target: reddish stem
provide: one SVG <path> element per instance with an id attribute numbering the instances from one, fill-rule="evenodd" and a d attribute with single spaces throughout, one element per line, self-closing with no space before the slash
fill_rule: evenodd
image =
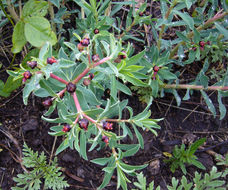
<path id="1" fill-rule="evenodd" d="M 77 123 L 79 119 L 79 115 L 78 115 L 74 122 L 76 124 Z"/>
<path id="2" fill-rule="evenodd" d="M 86 68 L 73 82 L 73 84 L 75 84 L 83 78 L 90 70 L 90 68 Z"/>
<path id="3" fill-rule="evenodd" d="M 101 64 L 102 64 L 107 61 L 111 59 L 111 57 L 106 57 L 97 62 L 93 65 L 93 68 Z"/>
<path id="4" fill-rule="evenodd" d="M 50 76 L 51 77 L 57 80 L 62 83 L 66 84 L 67 86 L 68 82 L 67 81 L 51 73 Z"/>
<path id="5" fill-rule="evenodd" d="M 98 121 L 96 121 L 84 113 L 83 114 L 84 119 L 85 118 L 94 124 L 95 124 L 95 127 L 96 125 L 98 129 L 101 130 L 102 125 L 98 123 L 96 122 Z"/>
<path id="6" fill-rule="evenodd" d="M 87 68 L 72 82 L 75 84 L 83 78 L 91 69 L 92 68 Z M 111 59 L 111 57 L 106 57 L 102 59 L 93 65 L 92 66 L 93 68 L 104 63 L 105 62 Z"/>
<path id="7" fill-rule="evenodd" d="M 76 94 L 76 92 L 74 92 L 73 95 L 72 94 L 75 104 L 76 107 L 78 112 L 81 112 L 82 111 L 77 97 Z"/>

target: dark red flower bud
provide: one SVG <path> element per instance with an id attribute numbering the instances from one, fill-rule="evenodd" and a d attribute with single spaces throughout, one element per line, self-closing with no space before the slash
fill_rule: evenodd
<path id="1" fill-rule="evenodd" d="M 77 47 L 80 52 L 84 50 L 85 47 L 80 43 L 78 43 Z"/>
<path id="2" fill-rule="evenodd" d="M 60 99 L 62 99 L 64 97 L 65 93 L 63 93 L 59 95 Z"/>
<path id="3" fill-rule="evenodd" d="M 199 44 L 202 48 L 205 46 L 205 42 L 204 41 L 200 41 Z"/>
<path id="4" fill-rule="evenodd" d="M 79 123 L 79 127 L 84 129 L 85 130 L 89 129 L 88 128 L 89 122 L 87 119 L 82 119 L 77 123 Z"/>
<path id="5" fill-rule="evenodd" d="M 89 80 L 91 79 L 85 78 L 83 82 L 84 85 L 86 86 L 90 85 L 91 81 Z"/>
<path id="6" fill-rule="evenodd" d="M 69 124 L 65 124 L 63 127 L 62 131 L 65 132 L 65 133 L 70 131 L 71 130 L 71 126 Z"/>
<path id="7" fill-rule="evenodd" d="M 109 138 L 106 136 L 102 136 L 102 141 L 106 143 L 107 145 L 109 142 Z"/>
<path id="8" fill-rule="evenodd" d="M 139 15 L 139 16 L 143 16 L 144 14 L 144 12 L 140 12 Z"/>
<path id="9" fill-rule="evenodd" d="M 95 62 L 99 61 L 100 59 L 98 54 L 96 54 L 92 56 L 92 61 Z"/>
<path id="10" fill-rule="evenodd" d="M 123 50 L 119 56 L 118 54 L 118 57 L 119 59 L 123 59 L 127 58 L 125 50 L 124 52 Z"/>
<path id="11" fill-rule="evenodd" d="M 94 29 L 94 34 L 98 34 L 99 33 L 99 29 Z"/>
<path id="12" fill-rule="evenodd" d="M 24 78 L 26 79 L 30 79 L 32 76 L 31 72 L 29 71 L 27 71 L 23 73 Z"/>
<path id="13" fill-rule="evenodd" d="M 52 98 L 48 98 L 41 103 L 46 107 L 50 107 L 52 104 Z"/>
<path id="14" fill-rule="evenodd" d="M 158 72 L 160 68 L 158 66 L 154 66 L 153 68 L 154 72 Z"/>
<path id="15" fill-rule="evenodd" d="M 52 64 L 57 62 L 57 60 L 52 56 L 53 57 L 48 57 L 47 59 L 47 63 L 52 65 Z"/>
<path id="16" fill-rule="evenodd" d="M 87 47 L 90 43 L 90 39 L 89 38 L 86 38 L 82 39 L 80 43 L 83 44 L 81 45 Z"/>
<path id="17" fill-rule="evenodd" d="M 28 61 L 27 64 L 31 69 L 34 69 L 37 65 L 37 61 Z"/>
<path id="18" fill-rule="evenodd" d="M 112 125 L 113 127 L 113 123 L 110 123 L 105 121 L 104 123 L 103 121 L 103 129 L 108 130 L 112 130 L 113 129 Z"/>
<path id="19" fill-rule="evenodd" d="M 92 73 L 91 74 L 90 72 L 89 77 L 91 81 L 93 79 L 95 75 Z"/>
<path id="20" fill-rule="evenodd" d="M 69 82 L 66 86 L 66 90 L 70 93 L 71 93 L 75 92 L 76 88 L 76 85 L 71 82 Z"/>
<path id="21" fill-rule="evenodd" d="M 207 45 L 211 45 L 211 42 L 209 41 L 206 42 Z"/>

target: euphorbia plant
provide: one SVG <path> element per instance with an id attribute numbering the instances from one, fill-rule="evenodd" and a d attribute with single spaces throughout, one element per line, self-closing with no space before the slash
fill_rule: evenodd
<path id="1" fill-rule="evenodd" d="M 131 91 L 122 81 L 128 81 L 134 84 L 144 85 L 144 83 L 136 76 L 143 67 L 137 65 L 144 53 L 131 57 L 127 57 L 127 52 L 122 49 L 121 41 L 116 41 L 112 34 L 104 37 L 99 34 L 90 38 L 88 34 L 82 38 L 75 34 L 78 37 L 80 46 L 66 41 L 65 45 L 70 48 L 70 52 L 68 56 L 62 47 L 57 56 L 53 58 L 51 45 L 48 43 L 41 49 L 38 58 L 33 57 L 25 69 L 21 64 L 21 69 L 16 72 L 8 72 L 17 78 L 26 77 L 25 86 L 23 92 L 23 101 L 27 105 L 29 94 L 33 92 L 37 96 L 44 98 L 43 105 L 49 110 L 41 117 L 46 121 L 53 123 L 57 123 L 57 126 L 51 127 L 50 135 L 59 136 L 65 136 L 64 140 L 55 153 L 58 154 L 69 147 L 78 151 L 81 156 L 87 160 L 87 148 L 89 145 L 89 151 L 98 148 L 110 147 L 111 157 L 97 158 L 91 161 L 100 165 L 108 165 L 104 168 L 105 174 L 104 180 L 99 188 L 101 189 L 108 184 L 114 171 L 117 170 L 118 182 L 118 187 L 122 186 L 123 189 L 127 189 L 127 182 L 130 182 L 125 173 L 132 175 L 136 175 L 136 170 L 145 168 L 148 165 L 132 166 L 122 162 L 122 158 L 134 155 L 139 149 L 144 147 L 143 139 L 139 130 L 149 130 L 156 135 L 155 129 L 161 128 L 156 123 L 161 119 L 149 119 L 151 114 L 149 110 L 151 101 L 142 113 L 133 116 L 133 109 L 127 106 L 128 102 L 127 100 L 120 101 L 118 97 L 118 90 L 131 96 Z M 134 131 L 139 143 L 138 145 L 132 145 L 122 144 L 122 139 L 128 136 L 133 139 L 132 129 Z M 130 118 L 122 118 L 122 111 L 127 108 L 130 114 Z M 47 117 L 57 108 L 58 113 L 58 117 L 53 119 Z M 102 98 L 104 92 L 110 88 L 110 97 L 105 100 Z M 98 45 L 103 45 L 103 52 L 97 50 Z M 115 63 L 116 58 L 120 58 L 120 63 Z M 120 127 L 120 130 L 115 130 L 114 125 Z M 85 85 L 85 79 L 88 79 L 90 83 Z M 36 66 L 29 66 L 35 62 Z M 98 55 L 92 53 L 98 51 Z"/>

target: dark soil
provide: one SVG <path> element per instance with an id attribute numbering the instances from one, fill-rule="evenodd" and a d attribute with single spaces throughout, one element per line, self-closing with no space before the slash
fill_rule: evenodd
<path id="1" fill-rule="evenodd" d="M 164 117 L 164 120 L 160 122 L 161 129 L 157 137 L 148 132 L 142 132 L 143 137 L 145 142 L 145 146 L 144 150 L 140 150 L 136 155 L 124 160 L 130 164 L 137 165 L 148 163 L 150 165 L 143 170 L 148 182 L 154 180 L 156 185 L 161 185 L 162 189 L 166 189 L 166 185 L 170 184 L 172 176 L 181 177 L 182 173 L 178 169 L 173 175 L 170 171 L 168 165 L 163 162 L 165 158 L 162 152 L 171 152 L 174 146 L 181 143 L 184 139 L 195 139 L 203 137 L 207 137 L 207 143 L 206 148 L 217 144 L 227 139 L 227 134 L 228 118 L 221 121 L 216 116 L 215 120 L 205 108 L 204 104 L 196 104 L 198 98 L 194 97 L 190 100 L 194 102 L 183 102 L 181 107 L 176 107 L 172 97 L 163 99 L 156 99 L 151 106 L 152 118 L 159 118 Z M 41 99 L 31 96 L 28 106 L 23 105 L 22 98 L 22 93 L 17 94 L 22 90 L 19 90 L 6 99 L 1 99 L 0 106 L 0 121 L 2 124 L 1 128 L 13 136 L 11 138 L 0 132 L 0 145 L 3 150 L 0 154 L 0 176 L 1 181 L 0 185 L 3 190 L 7 190 L 16 185 L 12 178 L 23 171 L 20 164 L 13 159 L 14 154 L 19 156 L 20 152 L 15 142 L 17 142 L 21 150 L 24 142 L 35 151 L 44 151 L 49 158 L 50 156 L 54 140 L 54 137 L 48 135 L 50 125 L 39 118 L 45 110 L 41 105 Z M 66 179 L 71 186 L 69 189 L 96 189 L 102 181 L 103 177 L 102 167 L 91 163 L 82 159 L 76 151 L 68 149 L 58 155 L 58 164 L 65 169 Z M 206 152 L 202 152 L 197 154 L 200 161 L 204 164 L 208 172 L 215 163 L 215 158 Z M 137 97 L 123 97 L 128 98 L 130 106 L 134 109 L 136 114 L 142 111 L 145 106 L 139 102 Z M 111 150 L 106 149 L 103 151 L 93 151 L 88 154 L 88 160 L 109 155 Z M 228 144 L 221 145 L 212 150 L 223 155 L 228 154 Z M 110 183 L 106 189 L 116 189 L 116 176 L 114 175 Z M 190 175 L 193 175 L 197 168 L 191 166 L 187 168 Z M 61 137 L 58 137 L 55 149 L 59 146 L 62 140 Z M 138 143 L 135 138 L 132 143 Z M 199 108 L 192 112 L 197 105 Z M 130 184 L 128 188 L 134 188 Z M 126 138 L 126 142 L 131 142 Z M 190 113 L 190 117 L 186 118 Z"/>

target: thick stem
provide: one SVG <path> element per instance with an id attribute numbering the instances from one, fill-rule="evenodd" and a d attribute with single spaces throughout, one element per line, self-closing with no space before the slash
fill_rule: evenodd
<path id="1" fill-rule="evenodd" d="M 67 85 L 68 83 L 69 82 L 51 73 L 50 76 L 51 77 L 57 80 L 62 83 L 63 83 Z"/>
<path id="2" fill-rule="evenodd" d="M 169 89 L 186 89 L 201 90 L 211 91 L 212 90 L 219 90 L 224 91 L 228 90 L 228 86 L 209 86 L 206 88 L 201 85 L 188 85 L 182 84 L 178 85 L 174 84 L 166 84 L 162 86 L 162 88 Z"/>
<path id="3" fill-rule="evenodd" d="M 78 112 L 81 113 L 82 111 L 82 110 L 77 97 L 76 94 L 76 92 L 74 92 L 73 95 L 72 94 L 75 104 L 76 107 Z"/>

